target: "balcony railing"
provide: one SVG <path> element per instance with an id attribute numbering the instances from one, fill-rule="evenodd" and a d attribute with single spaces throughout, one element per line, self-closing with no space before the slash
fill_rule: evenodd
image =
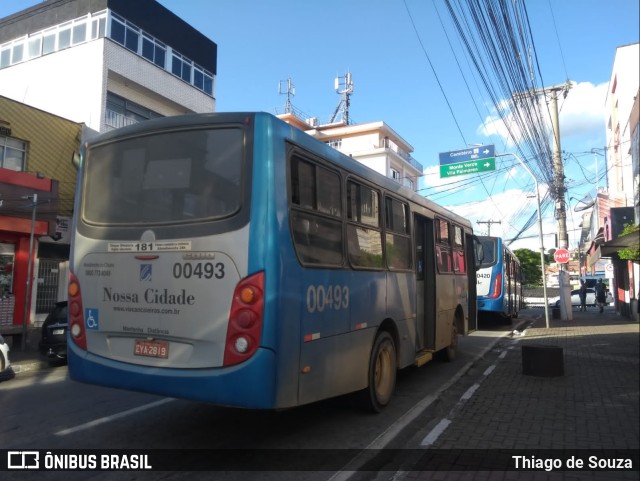
<path id="1" fill-rule="evenodd" d="M 111 129 L 115 129 L 134 124 L 139 122 L 137 120 L 123 115 L 112 110 L 107 109 L 105 112 L 105 126 Z"/>
<path id="2" fill-rule="evenodd" d="M 388 149 L 394 152 L 406 161 L 421 173 L 423 172 L 423 165 L 412 157 L 409 153 L 399 148 L 397 144 L 389 139 L 384 139 L 381 143 L 381 147 Z"/>

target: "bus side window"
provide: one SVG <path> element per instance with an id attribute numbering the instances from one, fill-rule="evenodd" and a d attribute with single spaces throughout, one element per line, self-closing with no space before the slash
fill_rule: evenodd
<path id="1" fill-rule="evenodd" d="M 290 196 L 291 201 L 290 220 L 291 231 L 294 245 L 299 259 L 303 264 L 309 264 L 339 266 L 343 265 L 343 237 L 341 201 L 341 187 L 340 176 L 335 172 L 293 154 L 290 166 L 291 175 Z"/>
<path id="2" fill-rule="evenodd" d="M 436 219 L 436 254 L 439 273 L 449 273 L 453 272 L 452 266 L 450 238 L 450 226 L 448 221 L 441 219 Z"/>
<path id="3" fill-rule="evenodd" d="M 436 250 L 437 260 L 439 272 L 443 273 L 447 273 L 452 272 L 451 265 L 450 253 L 447 249 L 440 246 L 436 246 Z"/>
<path id="4" fill-rule="evenodd" d="M 466 263 L 464 245 L 463 241 L 464 237 L 463 229 L 459 225 L 454 225 L 453 247 L 454 247 L 453 255 L 454 259 L 454 270 L 456 273 L 465 274 L 466 272 Z"/>

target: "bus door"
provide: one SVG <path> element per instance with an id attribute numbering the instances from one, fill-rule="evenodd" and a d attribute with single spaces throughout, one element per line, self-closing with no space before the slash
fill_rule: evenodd
<path id="1" fill-rule="evenodd" d="M 434 256 L 435 249 L 434 236 L 434 223 L 432 219 L 416 214 L 414 223 L 416 240 L 415 249 L 416 268 L 417 344 L 417 350 L 435 350 L 436 320 L 436 268 Z"/>

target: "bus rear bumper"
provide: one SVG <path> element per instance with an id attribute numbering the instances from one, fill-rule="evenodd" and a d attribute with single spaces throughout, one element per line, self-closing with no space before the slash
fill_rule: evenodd
<path id="1" fill-rule="evenodd" d="M 184 369 L 164 368 L 136 365 L 109 359 L 89 353 L 81 349 L 71 341 L 68 345 L 68 370 L 71 379 L 80 382 L 197 401 L 209 402 L 218 405 L 240 407 L 255 409 L 277 409 L 275 389 L 276 375 L 276 360 L 273 351 L 261 348 L 246 362 L 234 366 L 204 369 Z"/>

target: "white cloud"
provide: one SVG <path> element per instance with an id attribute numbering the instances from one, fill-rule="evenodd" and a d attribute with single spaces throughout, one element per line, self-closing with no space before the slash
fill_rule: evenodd
<path id="1" fill-rule="evenodd" d="M 608 83 L 596 85 L 589 82 L 571 82 L 571 87 L 565 99 L 560 98 L 558 102 L 560 129 L 562 139 L 574 136 L 580 136 L 599 137 L 605 129 L 605 102 Z M 508 114 L 504 122 L 497 113 L 486 118 L 483 124 L 478 127 L 477 133 L 486 137 L 499 136 L 508 147 L 521 140 L 521 132 L 514 120 L 512 114 Z M 543 103 L 546 99 L 541 95 L 538 100 L 542 103 L 540 107 L 542 112 L 547 112 L 547 106 Z M 549 115 L 543 115 L 549 135 L 551 131 Z M 504 100 L 501 104 L 501 108 L 505 108 Z"/>
<path id="2" fill-rule="evenodd" d="M 587 82 L 577 83 L 572 81 L 572 87 L 569 91 L 567 97 L 559 103 L 560 113 L 560 129 L 562 137 L 566 137 L 582 135 L 594 135 L 594 133 L 602 134 L 605 128 L 605 105 L 608 83 L 604 83 L 597 85 Z"/>
<path id="3" fill-rule="evenodd" d="M 451 206 L 446 208 L 466 218 L 472 223 L 474 231 L 477 235 L 488 235 L 488 224 L 478 224 L 478 221 L 486 222 L 490 220 L 495 222 L 490 225 L 490 235 L 509 239 L 513 238 L 524 224 L 533 215 L 535 220 L 529 229 L 523 233 L 521 239 L 513 243 L 511 249 L 526 248 L 536 251 L 540 249 L 539 231 L 537 219 L 537 201 L 534 192 L 527 192 L 517 189 L 510 189 L 480 201 Z M 558 230 L 552 213 L 543 218 L 543 232 L 545 240 L 544 245 L 546 251 L 554 245 L 553 235 Z M 543 184 L 540 188 L 541 198 L 545 194 L 547 186 Z"/>

